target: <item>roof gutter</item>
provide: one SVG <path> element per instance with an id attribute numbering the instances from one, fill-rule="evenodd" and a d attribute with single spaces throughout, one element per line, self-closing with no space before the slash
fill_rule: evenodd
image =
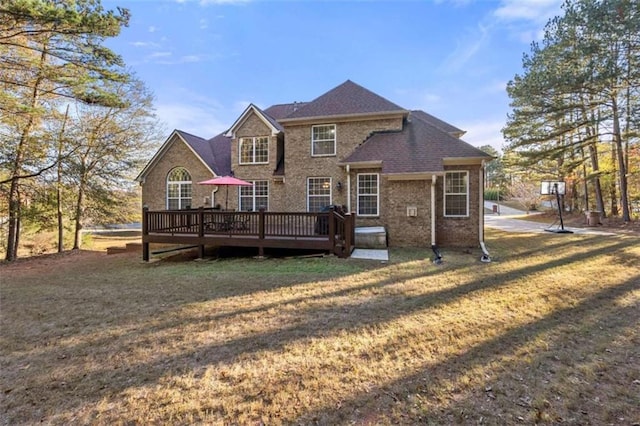
<path id="1" fill-rule="evenodd" d="M 488 158 L 492 158 L 490 155 L 485 157 L 444 157 L 442 161 L 443 161 L 443 165 L 475 165 L 473 164 L 483 165 Z"/>
<path id="2" fill-rule="evenodd" d="M 376 161 L 372 161 L 350 162 L 339 162 L 338 165 L 341 166 L 345 166 L 350 167 L 355 169 L 362 168 L 376 168 L 382 166 L 383 163 L 382 160 L 374 160 Z"/>

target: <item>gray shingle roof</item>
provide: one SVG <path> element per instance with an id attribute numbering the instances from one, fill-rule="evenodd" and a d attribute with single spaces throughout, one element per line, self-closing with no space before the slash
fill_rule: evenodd
<path id="1" fill-rule="evenodd" d="M 273 105 L 265 109 L 264 112 L 275 119 L 275 120 L 279 120 L 286 117 L 296 111 L 303 106 L 307 104 L 307 102 L 296 102 L 292 103 L 284 104 L 279 104 Z"/>
<path id="2" fill-rule="evenodd" d="M 222 133 L 208 140 L 199 137 L 180 130 L 175 130 L 183 139 L 218 176 L 224 176 L 230 174 L 231 143 L 231 139 L 227 137 Z"/>
<path id="3" fill-rule="evenodd" d="M 464 134 L 464 131 L 436 117 L 423 111 L 419 110 L 414 110 L 410 112 L 413 118 L 414 117 L 424 121 L 448 133 L 453 134 Z"/>
<path id="4" fill-rule="evenodd" d="M 351 115 L 356 114 L 369 114 L 394 112 L 399 113 L 407 113 L 408 111 L 382 97 L 351 81 L 347 80 L 346 82 L 338 86 L 292 112 L 281 120 L 283 122 L 290 120 L 318 117 Z"/>
<path id="5" fill-rule="evenodd" d="M 348 156 L 341 162 L 348 163 L 382 161 L 382 174 L 405 173 L 438 172 L 444 171 L 443 158 L 457 158 L 461 157 L 482 158 L 491 158 L 488 154 L 455 137 L 424 120 L 418 119 L 413 119 L 406 122 L 403 131 L 374 133 Z"/>

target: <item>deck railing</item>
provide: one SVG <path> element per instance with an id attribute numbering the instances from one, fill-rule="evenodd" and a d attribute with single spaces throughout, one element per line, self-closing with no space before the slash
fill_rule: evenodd
<path id="1" fill-rule="evenodd" d="M 267 212 L 263 210 L 256 212 L 236 212 L 202 208 L 193 210 L 173 210 L 153 211 L 143 208 L 143 258 L 148 261 L 148 249 L 149 235 L 156 235 L 165 242 L 175 240 L 185 241 L 192 237 L 197 238 L 203 252 L 203 244 L 214 242 L 218 245 L 224 245 L 223 237 L 234 238 L 233 245 L 257 246 L 262 251 L 264 247 L 275 246 L 275 242 L 270 244 L 265 240 L 291 240 L 290 248 L 302 247 L 299 241 L 306 240 L 305 248 L 312 245 L 315 240 L 318 248 L 329 249 L 341 257 L 349 257 L 354 239 L 354 229 L 353 216 L 349 214 L 341 215 L 333 209 L 327 212 Z M 286 242 L 281 241 L 276 245 L 280 247 L 286 246 Z"/>

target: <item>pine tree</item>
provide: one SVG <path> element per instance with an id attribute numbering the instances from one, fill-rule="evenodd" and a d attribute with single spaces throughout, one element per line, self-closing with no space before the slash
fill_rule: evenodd
<path id="1" fill-rule="evenodd" d="M 118 105 L 118 98 L 104 89 L 104 83 L 112 81 L 123 82 L 128 79 L 120 57 L 100 44 L 107 38 L 118 35 L 121 27 L 128 24 L 129 15 L 127 10 L 105 11 L 98 0 L 0 0 L 0 123 L 2 148 L 0 161 L 6 178 L 3 183 L 8 184 L 8 228 L 6 260 L 16 259 L 20 228 L 19 223 L 20 204 L 19 187 L 22 180 L 38 176 L 57 165 L 57 159 L 48 158 L 47 154 L 52 152 L 47 140 L 41 137 L 43 122 L 58 115 L 61 100 L 79 100 L 88 104 Z"/>

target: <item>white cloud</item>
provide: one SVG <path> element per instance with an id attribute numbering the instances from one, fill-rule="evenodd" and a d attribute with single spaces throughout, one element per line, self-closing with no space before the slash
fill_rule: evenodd
<path id="1" fill-rule="evenodd" d="M 452 53 L 446 58 L 440 68 L 440 70 L 444 72 L 457 71 L 464 67 L 487 43 L 490 37 L 489 27 L 480 24 L 474 29 L 467 32 L 464 37 L 457 40 L 456 47 Z"/>
<path id="2" fill-rule="evenodd" d="M 174 65 L 190 63 L 196 63 L 205 61 L 211 58 L 214 58 L 218 56 L 206 54 L 199 54 L 185 55 L 178 57 L 174 57 L 172 52 L 168 51 L 158 51 L 146 56 L 145 59 L 146 62 L 151 62 L 162 65 Z"/>
<path id="3" fill-rule="evenodd" d="M 212 4 L 213 5 L 225 5 L 244 4 L 248 3 L 252 0 L 200 0 L 200 5 L 205 6 Z"/>
<path id="4" fill-rule="evenodd" d="M 502 0 L 501 6 L 494 11 L 494 16 L 507 21 L 514 21 L 519 20 L 530 21 L 539 24 L 544 24 L 548 20 L 560 12 L 561 0 Z"/>
<path id="5" fill-rule="evenodd" d="M 159 47 L 159 44 L 152 42 L 138 41 L 134 41 L 136 42 L 130 42 L 129 44 L 135 47 Z"/>
<path id="6" fill-rule="evenodd" d="M 534 40 L 541 40 L 544 35 L 544 26 L 550 19 L 563 13 L 561 9 L 562 0 L 502 0 L 501 4 L 493 13 L 493 18 L 499 23 L 507 26 L 513 37 L 524 43 L 529 43 Z"/>
<path id="7" fill-rule="evenodd" d="M 508 82 L 500 80 L 501 81 L 495 80 L 486 84 L 485 86 L 478 89 L 478 93 L 483 95 L 502 94 L 506 93 L 506 89 Z"/>
<path id="8" fill-rule="evenodd" d="M 180 58 L 180 62 L 183 63 L 189 63 L 200 62 L 206 57 L 203 55 L 185 55 Z"/>
<path id="9" fill-rule="evenodd" d="M 166 51 L 157 51 L 159 52 L 154 52 L 147 56 L 147 58 L 151 59 L 158 58 L 164 58 L 172 56 L 172 52 Z"/>
<path id="10" fill-rule="evenodd" d="M 239 114 L 243 112 L 252 102 L 250 101 L 244 100 L 240 100 L 233 103 L 233 111 L 237 112 Z"/>
<path id="11" fill-rule="evenodd" d="M 149 26 L 148 28 L 148 32 L 153 33 L 157 31 L 157 27 L 153 26 Z"/>
<path id="12" fill-rule="evenodd" d="M 434 3 L 437 4 L 442 4 L 449 3 L 456 7 L 466 6 L 467 5 L 473 2 L 473 0 L 435 0 Z"/>
<path id="13" fill-rule="evenodd" d="M 208 23 L 206 19 L 200 19 L 199 24 L 199 28 L 202 29 L 207 29 L 208 27 Z"/>
<path id="14" fill-rule="evenodd" d="M 229 125 L 224 119 L 220 120 L 220 113 L 214 106 L 205 103 L 193 104 L 189 102 L 170 101 L 165 103 L 157 103 L 157 116 L 166 124 L 169 129 L 179 129 L 206 139 L 210 138 L 228 129 Z"/>
<path id="15" fill-rule="evenodd" d="M 459 127 L 467 132 L 463 137 L 464 140 L 474 146 L 479 147 L 485 145 L 490 145 L 497 150 L 501 151 L 504 144 L 504 139 L 500 130 L 506 125 L 505 120 L 491 119 L 489 120 L 477 120 L 466 123 L 462 123 Z"/>

